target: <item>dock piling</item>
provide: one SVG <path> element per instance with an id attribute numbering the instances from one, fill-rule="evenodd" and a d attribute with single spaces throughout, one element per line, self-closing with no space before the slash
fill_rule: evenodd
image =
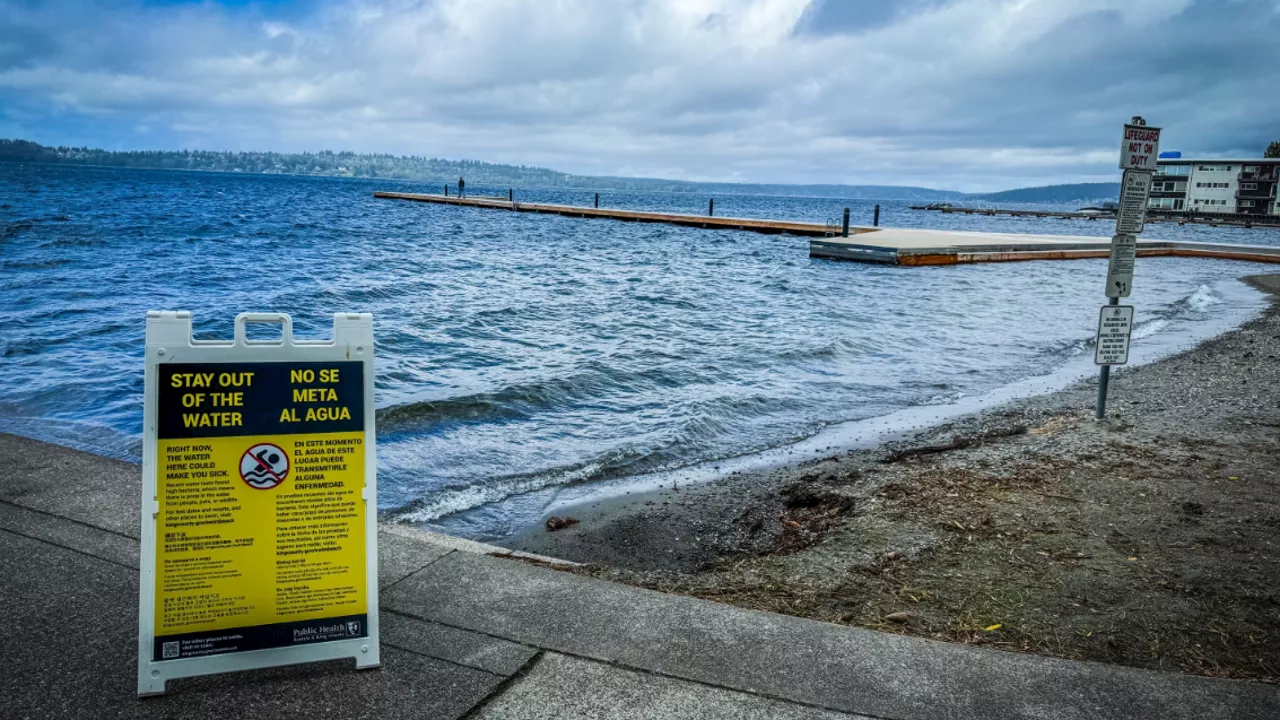
<path id="1" fill-rule="evenodd" d="M 709 203 L 708 216 L 714 216 L 714 198 L 709 199 Z"/>
<path id="2" fill-rule="evenodd" d="M 873 226 L 878 228 L 880 216 L 880 205 L 876 204 L 874 207 Z"/>
<path id="3" fill-rule="evenodd" d="M 598 209 L 599 207 L 599 193 L 597 192 L 594 197 L 594 207 Z"/>
<path id="4" fill-rule="evenodd" d="M 449 196 L 449 188 L 448 184 L 444 184 L 444 196 L 447 197 Z"/>
<path id="5" fill-rule="evenodd" d="M 509 196 L 508 198 L 509 202 L 514 202 L 514 194 L 513 189 L 509 188 Z"/>
<path id="6" fill-rule="evenodd" d="M 850 217 L 850 208 L 846 207 L 843 212 L 842 233 L 842 237 L 848 237 L 849 233 Z"/>

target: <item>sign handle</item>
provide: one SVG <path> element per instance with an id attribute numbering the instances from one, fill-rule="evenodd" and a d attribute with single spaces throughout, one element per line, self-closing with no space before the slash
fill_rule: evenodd
<path id="1" fill-rule="evenodd" d="M 1109 365 L 1101 365 L 1099 372 L 1099 376 L 1098 391 L 1095 416 L 1097 420 L 1101 420 L 1105 418 L 1106 410 L 1106 404 L 1111 366 Z M 1109 304 L 1114 306 L 1119 304 L 1119 297 L 1110 297 Z"/>
<path id="2" fill-rule="evenodd" d="M 283 313 L 243 312 L 236 316 L 234 326 L 234 342 L 235 346 L 258 345 L 289 345 L 293 344 L 291 315 Z M 257 324 L 281 324 L 281 340 L 248 340 L 245 326 L 250 323 Z"/>

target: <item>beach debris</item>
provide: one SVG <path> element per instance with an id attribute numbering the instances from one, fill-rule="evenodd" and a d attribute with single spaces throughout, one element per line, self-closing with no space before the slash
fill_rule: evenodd
<path id="1" fill-rule="evenodd" d="M 577 519 L 572 517 L 567 517 L 551 516 L 546 520 L 545 525 L 547 531 L 552 532 L 560 530 L 581 522 Z"/>
<path id="2" fill-rule="evenodd" d="M 843 513 L 854 508 L 854 498 L 829 488 L 814 484 L 799 484 L 789 487 L 783 491 L 783 499 L 787 508 L 792 509 L 828 509 L 838 513 Z"/>
<path id="3" fill-rule="evenodd" d="M 900 611 L 889 614 L 884 617 L 884 620 L 892 622 L 907 622 L 911 617 L 911 613 L 906 611 Z"/>
<path id="4" fill-rule="evenodd" d="M 998 630 L 1002 627 L 1002 624 L 999 623 L 984 627 L 984 631 L 991 632 Z"/>

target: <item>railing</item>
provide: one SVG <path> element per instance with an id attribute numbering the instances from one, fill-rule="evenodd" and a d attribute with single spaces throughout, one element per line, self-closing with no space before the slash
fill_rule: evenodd
<path id="1" fill-rule="evenodd" d="M 1265 190 L 1261 189 L 1257 190 L 1242 190 L 1237 192 L 1235 196 L 1237 200 L 1246 199 L 1261 200 L 1269 205 L 1271 200 L 1276 197 L 1273 187 Z"/>
<path id="2" fill-rule="evenodd" d="M 1269 170 L 1254 172 L 1241 172 L 1238 177 L 1239 181 L 1276 182 L 1280 179 L 1280 170 L 1274 169 L 1267 169 Z"/>

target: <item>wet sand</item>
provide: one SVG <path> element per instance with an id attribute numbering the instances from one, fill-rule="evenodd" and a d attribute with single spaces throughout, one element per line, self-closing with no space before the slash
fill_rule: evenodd
<path id="1" fill-rule="evenodd" d="M 914 438 L 778 469 L 737 474 L 707 483 L 599 501 L 566 510 L 581 522 L 555 533 L 534 527 L 504 545 L 590 564 L 582 572 L 644 586 L 805 617 L 1014 650 L 1213 675 L 1280 681 L 1280 340 L 1279 275 L 1248 278 L 1274 301 L 1262 317 L 1179 355 L 1114 373 L 1108 419 L 1098 423 L 1092 416 L 1097 381 L 1083 381 L 1059 392 L 1020 400 L 930 429 Z"/>

